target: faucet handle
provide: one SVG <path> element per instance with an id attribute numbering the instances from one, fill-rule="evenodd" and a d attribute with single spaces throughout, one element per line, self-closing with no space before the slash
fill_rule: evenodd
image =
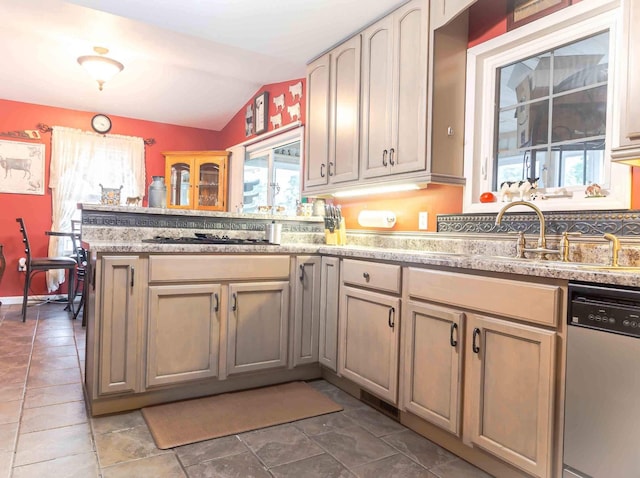
<path id="1" fill-rule="evenodd" d="M 610 265 L 614 267 L 618 267 L 618 257 L 620 249 L 621 248 L 619 238 L 615 235 L 611 233 L 606 233 L 602 236 L 607 240 L 610 241 Z"/>
<path id="2" fill-rule="evenodd" d="M 561 240 L 559 248 L 561 253 L 563 263 L 564 262 L 569 262 L 569 236 L 579 236 L 582 234 L 579 232 L 573 232 L 563 231 Z"/>
<path id="3" fill-rule="evenodd" d="M 525 237 L 523 231 L 507 231 L 509 232 L 507 233 L 512 235 L 517 234 L 518 236 L 516 247 L 516 257 L 519 258 L 523 258 L 525 257 L 524 252 L 526 245 Z"/>

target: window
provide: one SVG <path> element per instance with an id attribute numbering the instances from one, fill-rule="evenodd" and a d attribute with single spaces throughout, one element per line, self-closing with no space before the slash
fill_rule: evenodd
<path id="1" fill-rule="evenodd" d="M 280 135 L 276 138 L 247 147 L 243 170 L 243 182 L 242 203 L 244 212 L 260 212 L 269 207 L 271 212 L 292 216 L 296 215 L 297 202 L 301 200 L 301 143 L 299 130 L 286 134 Z"/>
<path id="2" fill-rule="evenodd" d="M 618 2 L 608 1 L 595 7 L 592 2 L 581 2 L 470 49 L 468 53 L 467 114 L 465 157 L 465 212 L 498 210 L 501 204 L 480 204 L 479 195 L 487 191 L 497 192 L 504 181 L 517 181 L 537 178 L 538 189 L 547 198 L 537 203 L 543 210 L 628 208 L 630 200 L 629 168 L 610 163 L 610 143 L 616 123 L 615 55 L 621 14 Z M 605 189 L 608 197 L 585 201 L 585 187 L 595 182 Z"/>

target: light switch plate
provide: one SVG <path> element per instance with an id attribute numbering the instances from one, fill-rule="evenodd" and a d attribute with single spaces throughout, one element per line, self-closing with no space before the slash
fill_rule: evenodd
<path id="1" fill-rule="evenodd" d="M 418 229 L 421 230 L 427 230 L 428 228 L 428 212 L 419 212 L 418 225 Z"/>

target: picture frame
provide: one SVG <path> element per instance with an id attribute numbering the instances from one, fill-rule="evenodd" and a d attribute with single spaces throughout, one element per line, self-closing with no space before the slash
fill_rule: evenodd
<path id="1" fill-rule="evenodd" d="M 28 143 L 5 140 L 0 140 L 0 173 L 0 193 L 6 193 L 40 195 L 45 195 L 45 145 L 41 143 Z"/>
<path id="2" fill-rule="evenodd" d="M 571 0 L 509 0 L 507 16 L 507 31 L 512 30 L 563 8 L 571 4 Z"/>
<path id="3" fill-rule="evenodd" d="M 260 134 L 267 131 L 268 127 L 269 96 L 269 93 L 266 91 L 255 97 L 253 102 L 254 124 L 254 130 L 255 134 Z"/>
<path id="4" fill-rule="evenodd" d="M 253 102 L 250 102 L 247 106 L 245 112 L 245 136 L 247 137 L 252 135 L 254 130 L 254 123 Z"/>

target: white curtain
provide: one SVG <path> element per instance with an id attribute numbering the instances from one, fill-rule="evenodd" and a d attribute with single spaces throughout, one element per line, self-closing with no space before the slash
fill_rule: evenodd
<path id="1" fill-rule="evenodd" d="M 52 231 L 71 231 L 71 220 L 74 216 L 78 217 L 77 204 L 82 202 L 99 203 L 101 195 L 101 185 L 106 188 L 118 188 L 122 185 L 121 198 L 141 196 L 145 196 L 145 159 L 144 142 L 142 138 L 117 135 L 103 135 L 71 128 L 57 126 L 53 128 L 49 186 L 52 191 Z M 63 270 L 47 271 L 47 285 L 49 292 L 56 291 L 65 278 Z M 65 242 L 51 236 L 49 244 L 48 255 L 52 257 L 65 255 Z"/>

